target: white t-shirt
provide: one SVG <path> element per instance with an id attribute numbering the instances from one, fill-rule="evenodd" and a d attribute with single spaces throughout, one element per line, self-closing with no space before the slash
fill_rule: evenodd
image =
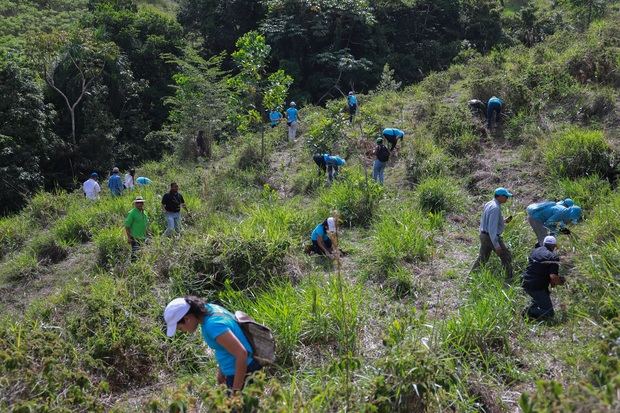
<path id="1" fill-rule="evenodd" d="M 125 187 L 129 189 L 133 189 L 134 187 L 134 179 L 130 174 L 126 174 L 124 178 L 124 183 Z"/>
<path id="2" fill-rule="evenodd" d="M 101 189 L 100 186 L 97 181 L 91 178 L 84 182 L 83 186 L 83 190 L 87 198 L 91 200 L 96 200 Z"/>

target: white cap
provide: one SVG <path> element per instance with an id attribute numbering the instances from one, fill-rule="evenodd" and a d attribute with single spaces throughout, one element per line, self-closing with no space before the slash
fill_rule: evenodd
<path id="1" fill-rule="evenodd" d="M 546 236 L 544 239 L 543 244 L 546 245 L 556 245 L 557 243 L 557 241 L 555 237 L 553 236 Z"/>
<path id="2" fill-rule="evenodd" d="M 291 108 L 293 106 L 296 106 L 296 103 L 293 101 L 291 101 L 290 104 Z"/>
<path id="3" fill-rule="evenodd" d="M 167 327 L 167 337 L 173 337 L 176 331 L 177 323 L 189 312 L 190 306 L 184 298 L 176 298 L 169 303 L 166 307 L 164 311 L 164 319 L 166 323 Z"/>
<path id="4" fill-rule="evenodd" d="M 337 231 L 336 230 L 336 223 L 334 218 L 333 217 L 329 217 L 327 220 L 328 227 L 328 231 L 333 232 Z"/>

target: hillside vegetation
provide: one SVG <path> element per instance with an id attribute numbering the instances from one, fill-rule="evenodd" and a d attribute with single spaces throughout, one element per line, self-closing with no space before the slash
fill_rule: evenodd
<path id="1" fill-rule="evenodd" d="M 187 160 L 188 137 L 176 142 L 176 153 L 140 165 L 138 175 L 151 177 L 153 184 L 114 199 L 106 193 L 92 204 L 77 192 L 38 192 L 21 211 L 0 221 L 0 409 L 14 412 L 135 411 L 166 412 L 220 411 L 507 412 L 619 411 L 620 407 L 620 193 L 617 188 L 620 112 L 620 11 L 616 5 L 584 31 L 561 30 L 539 43 L 492 50 L 488 54 L 464 53 L 448 69 L 430 74 L 419 83 L 400 89 L 388 70 L 376 91 L 358 95 L 361 109 L 351 126 L 343 99 L 301 107 L 301 135 L 290 144 L 282 127 L 265 130 L 263 155 L 260 136 L 246 116 L 238 121 L 238 135 L 213 142 L 211 157 Z M 513 253 L 516 274 L 523 272 L 535 237 L 525 220 L 525 207 L 533 201 L 571 197 L 584 208 L 584 221 L 559 238 L 561 270 L 569 282 L 552 293 L 557 312 L 552 324 L 522 319 L 527 300 L 518 284 L 505 286 L 496 256 L 480 272 L 468 273 L 477 253 L 479 212 L 496 186 L 507 186 L 515 195 L 504 214 L 516 217 L 506 228 L 505 239 Z M 273 329 L 278 345 L 278 363 L 260 373 L 239 397 L 230 398 L 215 383 L 216 363 L 198 335 L 166 338 L 161 313 L 169 299 L 192 293 L 233 310 L 242 310 Z M 187 52 L 182 62 L 173 115 L 189 122 L 194 108 L 181 105 L 221 93 L 219 80 L 218 64 Z M 334 210 L 341 214 L 340 247 L 348 254 L 334 261 L 304 254 L 311 230 Z M 153 236 L 132 264 L 122 223 L 136 194 L 145 197 Z M 385 187 L 369 178 L 375 138 L 389 125 L 408 132 L 387 167 Z M 182 237 L 164 238 L 165 221 L 159 204 L 171 181 L 177 181 L 192 214 L 184 216 Z M 486 100 L 494 94 L 506 100 L 506 117 L 492 132 L 466 106 L 470 98 Z M 311 155 L 318 149 L 341 155 L 348 161 L 337 181 L 329 187 L 318 174 Z"/>

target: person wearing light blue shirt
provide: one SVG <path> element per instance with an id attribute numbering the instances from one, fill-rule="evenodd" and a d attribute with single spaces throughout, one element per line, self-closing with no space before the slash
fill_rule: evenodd
<path id="1" fill-rule="evenodd" d="M 298 127 L 299 117 L 298 111 L 296 107 L 296 102 L 290 102 L 290 106 L 286 112 L 286 116 L 288 128 L 288 137 L 290 142 L 295 141 Z"/>
<path id="2" fill-rule="evenodd" d="M 136 184 L 139 186 L 144 186 L 149 185 L 152 183 L 152 179 L 151 181 L 148 177 L 139 176 L 141 177 L 136 178 Z"/>
<path id="3" fill-rule="evenodd" d="M 576 224 L 581 217 L 582 212 L 581 208 L 573 203 L 571 199 L 567 198 L 562 204 L 552 201 L 548 201 L 531 204 L 526 209 L 528 222 L 536 235 L 537 239 L 537 245 L 541 246 L 545 237 L 550 234 L 555 236 L 558 232 L 569 233 L 571 232 L 564 226 L 570 222 Z M 572 205 L 567 208 L 566 204 Z"/>
<path id="4" fill-rule="evenodd" d="M 405 134 L 402 130 L 395 128 L 385 128 L 382 133 L 383 137 L 391 144 L 390 151 L 394 150 L 398 141 L 403 139 Z"/>
<path id="5" fill-rule="evenodd" d="M 502 108 L 504 102 L 496 96 L 492 96 L 489 100 L 487 104 L 487 124 L 488 128 L 491 128 L 493 120 L 499 123 Z"/>
<path id="6" fill-rule="evenodd" d="M 281 113 L 278 109 L 273 109 L 269 114 L 270 124 L 271 128 L 274 128 L 279 125 L 282 118 L 282 114 Z"/>
<path id="7" fill-rule="evenodd" d="M 328 178 L 328 183 L 332 183 L 337 176 L 339 172 L 339 167 L 346 164 L 345 160 L 339 156 L 324 154 L 323 156 L 324 162 L 326 166 Z"/>
<path id="8" fill-rule="evenodd" d="M 194 333 L 200 325 L 203 339 L 214 352 L 218 366 L 217 383 L 224 384 L 234 391 L 238 391 L 243 388 L 248 374 L 263 368 L 253 357 L 253 348 L 241 328 L 234 315 L 219 305 L 206 303 L 198 297 L 187 296 L 172 300 L 166 307 L 164 311 L 164 318 L 167 328 L 166 335 L 172 338 L 177 330 L 186 333 Z"/>
<path id="9" fill-rule="evenodd" d="M 121 196 L 123 192 L 124 186 L 120 174 L 119 168 L 114 167 L 111 175 L 108 182 L 108 188 L 110 189 L 112 196 Z"/>
<path id="10" fill-rule="evenodd" d="M 349 110 L 350 120 L 350 125 L 353 121 L 353 117 L 356 115 L 358 104 L 357 98 L 355 95 L 353 91 L 350 91 L 347 97 L 347 101 Z"/>
<path id="11" fill-rule="evenodd" d="M 494 195 L 494 199 L 485 204 L 481 218 L 479 230 L 481 244 L 479 254 L 470 271 L 476 271 L 481 265 L 486 263 L 490 257 L 491 254 L 494 250 L 499 257 L 506 274 L 506 278 L 509 282 L 513 276 L 511 252 L 504 243 L 501 236 L 505 228 L 505 224 L 511 221 L 513 217 L 503 218 L 501 210 L 501 205 L 507 202 L 513 195 L 506 188 L 500 187 L 495 190 Z"/>

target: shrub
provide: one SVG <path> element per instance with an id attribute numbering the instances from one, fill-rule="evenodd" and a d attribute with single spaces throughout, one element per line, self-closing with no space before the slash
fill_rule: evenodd
<path id="1" fill-rule="evenodd" d="M 442 148 L 438 146 L 428 139 L 413 139 L 411 154 L 406 158 L 406 174 L 407 180 L 410 185 L 415 185 L 425 178 L 446 175 L 451 168 L 453 161 L 451 157 L 444 152 Z"/>
<path id="2" fill-rule="evenodd" d="M 42 192 L 35 195 L 29 202 L 27 209 L 32 218 L 42 226 L 46 226 L 55 222 L 60 217 L 66 214 L 70 206 L 70 195 L 66 193 L 56 193 Z"/>
<path id="3" fill-rule="evenodd" d="M 243 170 L 247 170 L 254 169 L 260 166 L 261 162 L 261 150 L 260 146 L 253 142 L 249 142 L 243 146 L 240 152 L 236 162 L 237 168 Z"/>
<path id="4" fill-rule="evenodd" d="M 47 234 L 37 237 L 30 243 L 29 247 L 37 258 L 39 262 L 47 264 L 55 264 L 67 258 L 68 254 L 68 247 L 61 241 L 56 240 L 53 234 L 47 232 Z"/>
<path id="5" fill-rule="evenodd" d="M 104 268 L 111 268 L 127 259 L 128 251 L 126 237 L 123 232 L 122 228 L 117 228 L 113 227 L 99 230 L 94 237 L 94 242 L 97 248 L 98 254 L 97 259 L 100 266 Z"/>
<path id="6" fill-rule="evenodd" d="M 460 210 L 463 204 L 463 194 L 453 179 L 445 177 L 437 177 L 435 178 L 428 178 L 421 182 L 416 189 L 419 205 L 423 210 L 433 212 L 454 212 Z"/>
<path id="7" fill-rule="evenodd" d="M 402 266 L 397 266 L 397 267 L 387 272 L 386 283 L 388 287 L 393 293 L 394 297 L 401 299 L 409 295 L 413 292 L 414 288 L 413 275 L 411 271 Z"/>
<path id="8" fill-rule="evenodd" d="M 28 280 L 36 277 L 41 272 L 41 268 L 36 256 L 31 251 L 26 250 L 5 263 L 0 268 L 0 279 L 12 282 Z"/>
<path id="9" fill-rule="evenodd" d="M 298 173 L 293 176 L 291 189 L 295 194 L 306 195 L 311 195 L 319 188 L 323 185 L 325 177 L 317 172 L 318 168 L 313 163 L 312 165 L 305 163 L 301 168 Z"/>
<path id="10" fill-rule="evenodd" d="M 563 199 L 568 197 L 574 200 L 576 204 L 580 206 L 585 210 L 592 210 L 598 203 L 603 201 L 611 195 L 611 187 L 608 181 L 600 179 L 597 175 L 593 175 L 574 179 L 560 179 L 555 181 L 555 187 L 552 191 L 552 195 L 554 199 Z"/>
<path id="11" fill-rule="evenodd" d="M 327 190 L 322 192 L 319 198 L 319 206 L 320 216 L 326 216 L 333 210 L 337 210 L 346 224 L 351 225 L 356 225 L 367 226 L 371 221 L 376 204 L 383 192 L 383 188 L 369 177 L 364 177 L 359 171 L 347 169 L 331 187 Z"/>
<path id="12" fill-rule="evenodd" d="M 603 177 L 608 177 L 611 171 L 612 155 L 612 150 L 604 138 L 602 132 L 583 129 L 572 128 L 563 132 L 544 145 L 544 155 L 547 168 L 555 177 L 572 179 L 590 175 L 597 175 Z"/>
<path id="13" fill-rule="evenodd" d="M 23 215 L 18 215 L 0 219 L 0 260 L 7 254 L 16 250 L 17 250 L 23 246 L 30 233 L 32 223 Z"/>
<path id="14" fill-rule="evenodd" d="M 460 156 L 477 152 L 479 149 L 479 137 L 475 135 L 476 131 L 469 112 L 464 108 L 460 106 L 456 107 L 449 105 L 440 105 L 431 120 L 431 132 L 436 143 L 444 147 L 452 155 Z"/>

